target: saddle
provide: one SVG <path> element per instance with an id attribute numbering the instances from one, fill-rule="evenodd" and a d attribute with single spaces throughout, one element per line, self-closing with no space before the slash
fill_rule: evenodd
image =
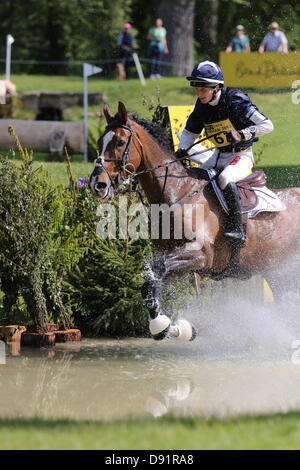
<path id="1" fill-rule="evenodd" d="M 242 180 L 237 182 L 237 186 L 241 199 L 242 212 L 249 212 L 257 206 L 258 202 L 258 197 L 255 191 L 255 187 L 256 188 L 266 187 L 266 179 L 263 171 L 256 171 L 251 174 Z"/>

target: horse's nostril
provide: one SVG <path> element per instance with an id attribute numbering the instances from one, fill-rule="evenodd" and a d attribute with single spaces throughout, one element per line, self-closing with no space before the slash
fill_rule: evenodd
<path id="1" fill-rule="evenodd" d="M 106 189 L 107 185 L 107 183 L 103 182 L 97 182 L 95 185 L 95 190 L 98 191 L 102 191 L 100 190 Z"/>

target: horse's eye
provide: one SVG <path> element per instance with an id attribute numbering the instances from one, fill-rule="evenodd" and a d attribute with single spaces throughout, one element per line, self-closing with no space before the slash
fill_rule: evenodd
<path id="1" fill-rule="evenodd" d="M 125 141 L 120 139 L 116 142 L 118 143 L 116 144 L 118 148 L 121 148 L 125 143 Z"/>

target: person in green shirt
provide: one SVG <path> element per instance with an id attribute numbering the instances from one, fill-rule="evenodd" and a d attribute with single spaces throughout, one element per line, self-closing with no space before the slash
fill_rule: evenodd
<path id="1" fill-rule="evenodd" d="M 155 26 L 149 29 L 147 39 L 150 40 L 149 49 L 149 54 L 151 58 L 150 79 L 158 79 L 162 78 L 160 74 L 160 64 L 163 54 L 168 54 L 168 50 L 166 38 L 167 31 L 163 26 L 163 20 L 157 17 L 156 21 Z"/>
<path id="2" fill-rule="evenodd" d="M 236 52 L 250 52 L 250 44 L 248 36 L 245 33 L 244 28 L 241 24 L 236 27 L 236 35 L 230 39 L 229 45 L 226 49 L 225 53 Z"/>

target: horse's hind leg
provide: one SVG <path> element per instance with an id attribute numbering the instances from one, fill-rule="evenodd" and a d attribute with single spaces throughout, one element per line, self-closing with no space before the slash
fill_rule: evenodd
<path id="1" fill-rule="evenodd" d="M 189 322 L 185 320 L 179 320 L 175 323 L 172 323 L 170 318 L 164 313 L 161 303 L 162 285 L 163 276 L 165 273 L 165 261 L 163 257 L 153 263 L 152 268 L 153 278 L 146 281 L 143 285 L 141 290 L 144 301 L 149 313 L 149 327 L 152 337 L 156 340 L 161 340 L 167 337 L 172 338 L 177 338 L 184 341 L 190 341 L 194 339 L 196 335 L 195 330 Z"/>

